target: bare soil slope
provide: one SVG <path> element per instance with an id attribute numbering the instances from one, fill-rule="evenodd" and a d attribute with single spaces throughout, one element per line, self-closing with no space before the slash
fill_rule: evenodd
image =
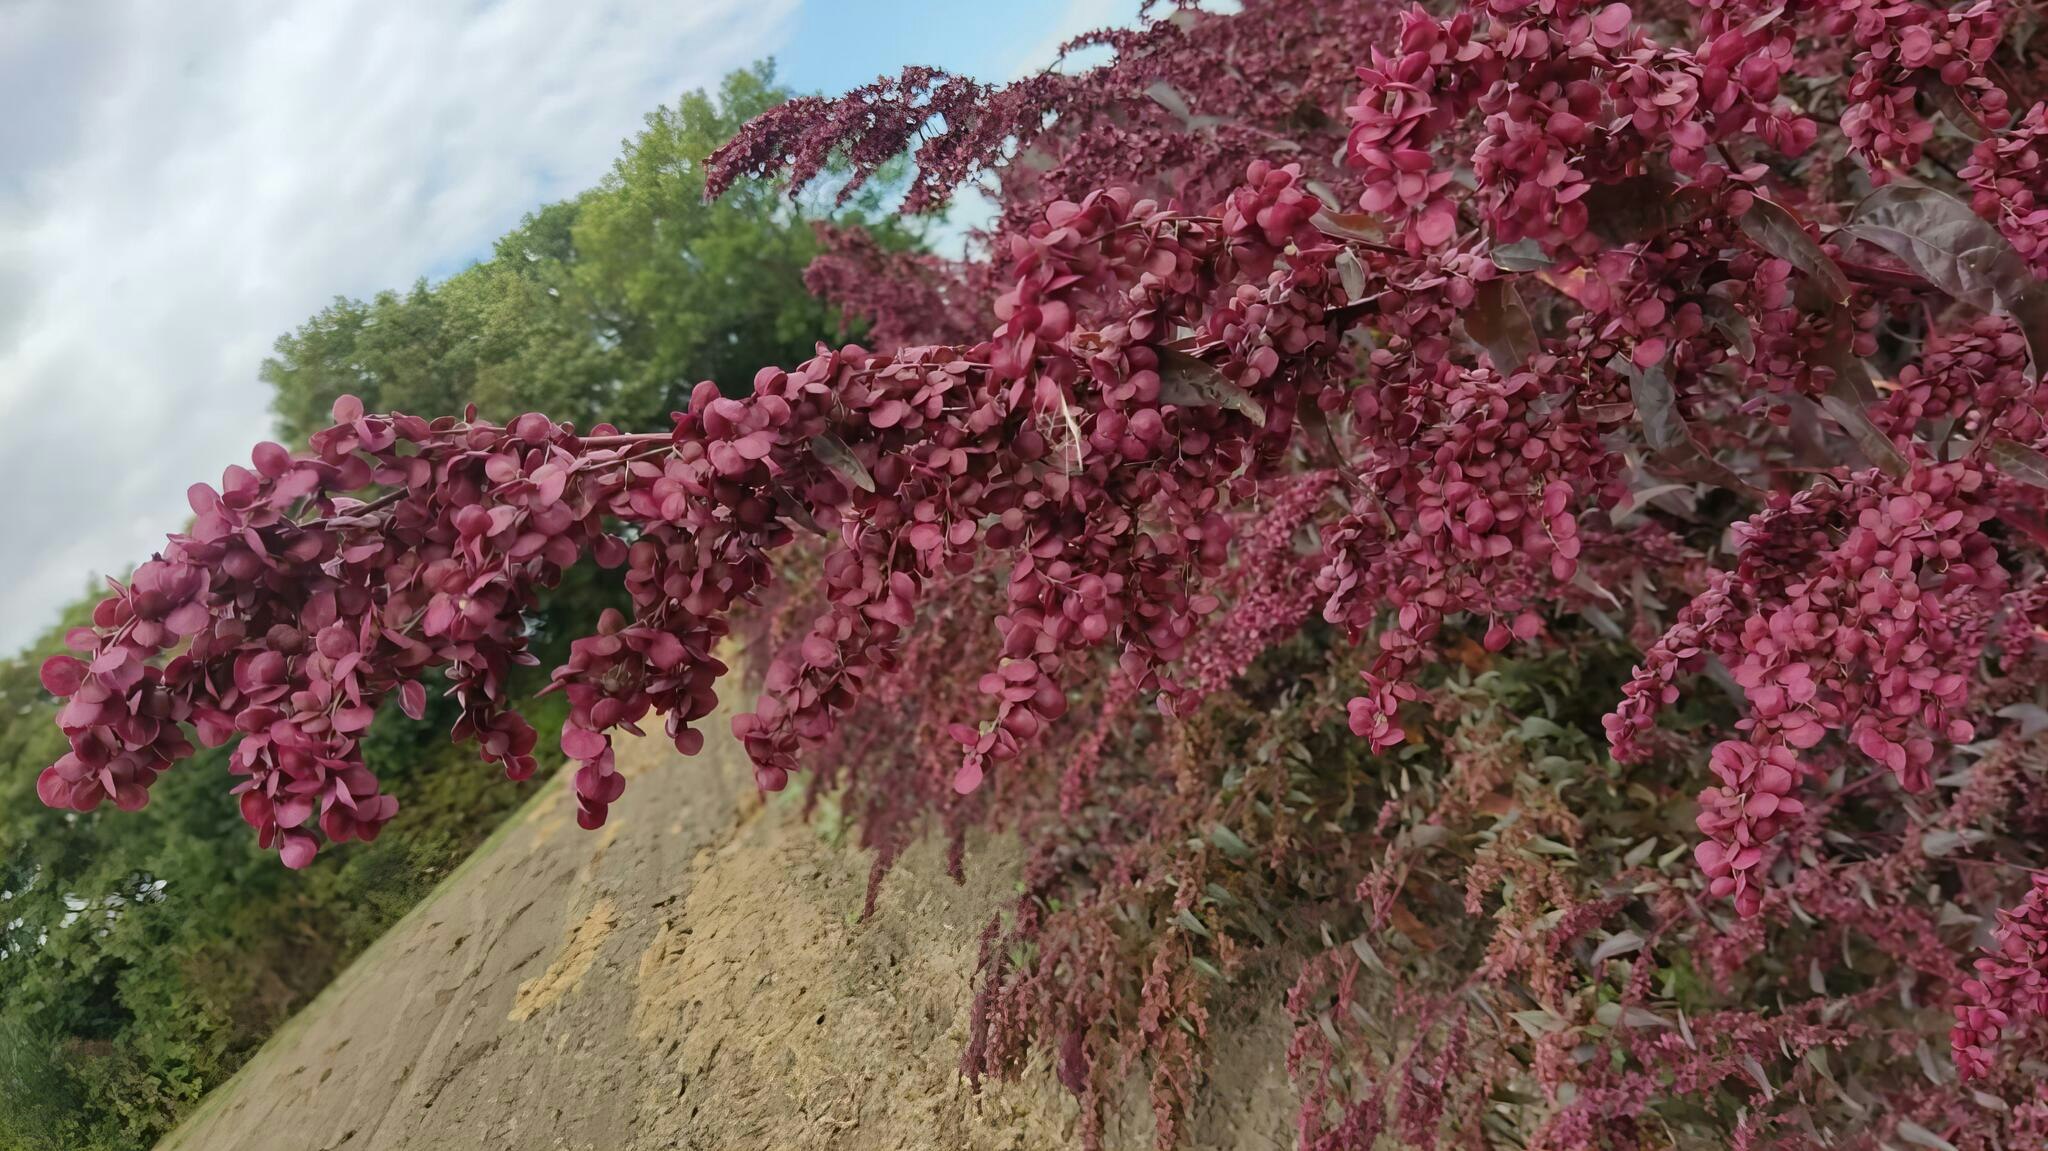
<path id="1" fill-rule="evenodd" d="M 973 846 L 966 886 L 949 882 L 932 844 L 911 853 L 885 885 L 877 915 L 857 923 L 869 861 L 799 819 L 794 802 L 758 802 L 736 743 L 713 733 L 703 756 L 682 762 L 657 738 L 620 750 L 630 790 L 597 834 L 575 827 L 573 801 L 559 779 L 274 1038 L 241 1074 L 217 1091 L 158 1151 L 539 1151 L 637 1151 L 644 1148 L 1035 1149 L 1070 1145 L 1077 1116 L 1073 1102 L 1045 1075 L 972 1094 L 954 1071 L 965 1032 L 978 930 L 1014 891 L 1016 851 L 1001 840 Z M 1286 1032 L 1271 1021 L 1229 1037 L 1197 1136 L 1204 1147 L 1287 1147 L 1290 1107 L 1279 1063 Z M 1113 1145 L 1150 1146 L 1150 1122 L 1140 1099 L 1111 1133 Z"/>

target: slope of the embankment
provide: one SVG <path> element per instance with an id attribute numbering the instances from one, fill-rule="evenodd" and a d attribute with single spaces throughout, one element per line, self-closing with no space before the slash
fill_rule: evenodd
<path id="1" fill-rule="evenodd" d="M 630 788 L 599 833 L 580 831 L 563 781 L 552 783 L 458 872 L 351 967 L 159 1147 L 159 1151 L 637 1151 L 644 1148 L 1043 1149 L 1072 1143 L 1076 1107 L 1045 1075 L 972 1094 L 954 1072 L 965 1029 L 978 930 L 1015 890 L 1015 849 L 998 840 L 974 846 L 966 886 L 949 882 L 930 844 L 910 854 L 886 883 L 877 915 L 858 923 L 868 860 L 799 819 L 794 802 L 759 803 L 739 749 L 714 715 L 705 753 L 684 762 L 656 738 L 621 748 Z M 1199 1127 L 1202 1144 L 1221 1147 L 1286 1147 L 1289 1105 L 1278 1065 L 1285 1032 L 1268 1025 L 1234 1039 Z M 1149 1146 L 1143 1103 L 1134 1101 L 1112 1144 Z"/>

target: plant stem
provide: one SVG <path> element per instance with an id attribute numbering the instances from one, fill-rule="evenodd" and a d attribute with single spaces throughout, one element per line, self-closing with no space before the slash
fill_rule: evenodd
<path id="1" fill-rule="evenodd" d="M 608 447 L 672 441 L 673 432 L 657 432 L 653 433 L 621 434 L 604 436 L 580 437 L 580 443 L 586 447 Z"/>

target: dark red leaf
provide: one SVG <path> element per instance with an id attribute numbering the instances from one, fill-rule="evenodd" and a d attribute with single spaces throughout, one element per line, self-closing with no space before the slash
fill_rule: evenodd
<path id="1" fill-rule="evenodd" d="M 2020 325 L 2036 375 L 2048 353 L 2048 291 L 1997 228 L 1977 215 L 1969 206 L 1940 190 L 1901 180 L 1876 190 L 1858 205 L 1845 231 L 1857 239 L 1887 251 L 1930 284 L 1960 302 L 1984 312 L 2010 316 Z"/>
<path id="2" fill-rule="evenodd" d="M 1905 475 L 1910 468 L 1909 463 L 1889 438 L 1871 421 L 1854 377 L 1845 373 L 1837 373 L 1835 380 L 1827 393 L 1820 398 L 1821 405 L 1843 429 L 1866 460 L 1893 477 Z"/>
<path id="3" fill-rule="evenodd" d="M 85 663 L 71 656 L 59 654 L 50 657 L 41 666 L 39 677 L 44 688 L 54 696 L 67 697 L 76 693 L 82 685 L 89 669 Z"/>
<path id="4" fill-rule="evenodd" d="M 1840 304 L 1849 300 L 1851 289 L 1848 278 L 1807 232 L 1798 217 L 1788 209 L 1761 196 L 1756 196 L 1752 205 L 1738 220 L 1741 230 L 1766 251 L 1787 261 L 1810 278 L 1832 303 Z"/>

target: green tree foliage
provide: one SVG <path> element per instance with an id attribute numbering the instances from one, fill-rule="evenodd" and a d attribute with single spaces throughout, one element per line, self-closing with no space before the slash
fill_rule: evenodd
<path id="1" fill-rule="evenodd" d="M 324 425 L 336 395 L 358 394 L 369 408 L 439 415 L 475 401 L 483 415 L 497 420 L 535 410 L 588 427 L 603 421 L 634 428 L 660 427 L 699 379 L 714 379 L 729 392 L 745 392 L 760 365 L 797 362 L 838 329 L 838 311 L 803 290 L 801 276 L 818 247 L 809 225 L 819 202 L 797 202 L 766 181 L 736 189 L 712 204 L 704 201 L 702 159 L 750 118 L 785 98 L 766 64 L 728 76 L 716 98 L 699 91 L 653 113 L 600 184 L 570 200 L 542 207 L 497 243 L 492 257 L 437 285 L 379 294 L 368 301 L 341 299 L 279 342 L 263 369 L 284 434 L 295 440 Z M 909 242 L 901 222 L 890 216 L 870 226 L 890 245 Z M 851 217 L 872 216 L 878 191 L 855 202 Z"/>
<path id="2" fill-rule="evenodd" d="M 445 741 L 456 709 L 440 699 L 424 723 L 388 716 L 367 755 L 405 800 L 405 814 L 420 837 L 385 837 L 295 875 L 283 873 L 221 797 L 229 782 L 223 752 L 208 752 L 162 779 L 143 812 L 65 813 L 44 808 L 34 794 L 34 776 L 56 753 L 52 709 L 36 678 L 41 658 L 60 647 L 60 628 L 0 671 L 0 949 L 0 1149 L 145 1147 L 207 1089 L 223 1080 L 294 1010 L 466 855 L 502 816 L 531 794 Z"/>
<path id="3" fill-rule="evenodd" d="M 69 628 L 85 621 L 94 593 L 28 651 L 0 664 L 0 1151 L 145 1148 L 473 849 L 538 784 L 514 785 L 445 737 L 457 709 L 436 699 L 424 723 L 381 717 L 365 758 L 403 803 L 404 833 L 324 854 L 304 873 L 281 869 L 221 796 L 230 785 L 222 752 L 206 753 L 160 780 L 143 812 L 64 813 L 43 808 L 34 793 L 35 775 L 65 750 L 36 670 Z M 442 414 L 473 402 L 494 418 L 536 409 L 589 424 L 657 427 L 699 378 L 745 389 L 759 364 L 795 361 L 838 332 L 839 314 L 805 292 L 800 276 L 817 244 L 808 222 L 819 213 L 767 186 L 703 203 L 700 162 L 746 119 L 786 97 L 766 65 L 731 75 L 715 97 L 698 91 L 653 114 L 597 188 L 533 212 L 481 262 L 442 282 L 335 303 L 282 339 L 263 370 L 286 443 L 324 425 L 334 397 L 354 392 L 375 408 Z M 610 597 L 586 571 L 571 573 L 539 617 L 541 669 L 529 670 L 528 695 L 566 654 L 566 637 L 589 633 Z M 544 733 L 560 722 L 558 696 L 527 710 Z M 909 240 L 883 224 L 888 243 Z"/>

